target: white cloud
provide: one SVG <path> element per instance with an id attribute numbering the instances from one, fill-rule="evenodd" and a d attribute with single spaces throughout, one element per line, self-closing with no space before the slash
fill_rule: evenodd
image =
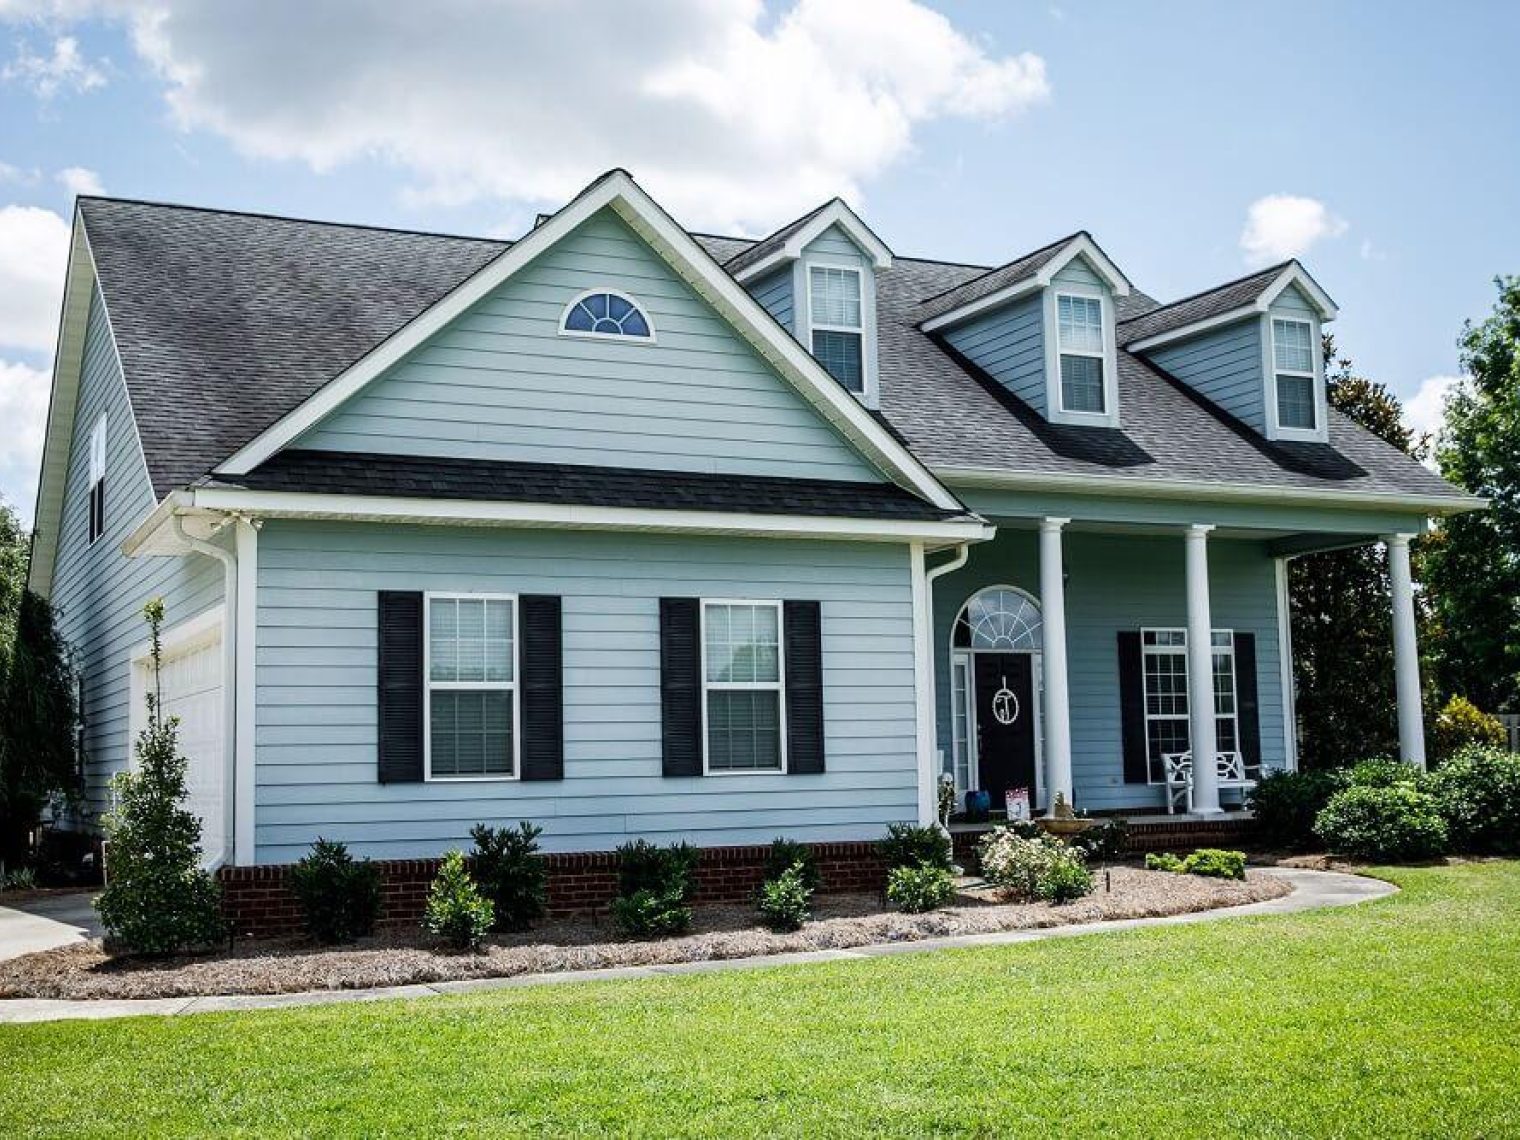
<path id="1" fill-rule="evenodd" d="M 320 171 L 365 159 L 389 163 L 411 174 L 410 200 L 446 204 L 482 200 L 559 205 L 603 169 L 624 165 L 688 225 L 766 228 L 838 193 L 858 199 L 861 184 L 911 152 L 916 129 L 941 118 L 1001 121 L 1049 97 L 1044 62 L 1036 54 L 999 54 L 914 0 L 803 0 L 776 17 L 757 0 L 669 0 L 653 5 L 570 0 L 548 4 L 483 4 L 476 0 L 377 5 L 360 0 L 319 0 L 262 7 L 254 20 L 239 6 L 176 0 L 140 1 L 105 10 L 127 15 L 135 49 L 161 79 L 173 117 L 183 129 L 213 131 L 250 156 L 303 162 Z"/>
<path id="2" fill-rule="evenodd" d="M 1258 199 L 1248 207 L 1246 223 L 1240 238 L 1240 246 L 1249 265 L 1260 266 L 1301 256 L 1322 239 L 1337 237 L 1345 233 L 1350 224 L 1336 216 L 1321 202 L 1312 198 L 1277 193 Z"/>
<path id="3" fill-rule="evenodd" d="M 1449 393 L 1463 381 L 1461 376 L 1438 375 L 1424 380 L 1414 395 L 1403 401 L 1403 418 L 1406 425 L 1417 434 L 1437 434 L 1443 424 L 1445 400 Z"/>
<path id="4" fill-rule="evenodd" d="M 55 178 L 71 196 L 90 195 L 100 195 L 104 193 L 104 187 L 97 172 L 83 167 L 69 167 L 57 172 Z"/>
<path id="5" fill-rule="evenodd" d="M 40 175 L 35 169 L 25 169 L 0 161 L 0 184 L 12 184 L 27 185 L 35 183 Z"/>
<path id="6" fill-rule="evenodd" d="M 0 496 L 8 500 L 21 516 L 24 524 L 30 525 L 41 458 L 50 381 L 49 370 L 0 359 L 0 422 L 6 426 L 0 433 Z"/>
<path id="7" fill-rule="evenodd" d="M 56 213 L 37 207 L 10 205 L 0 208 L 0 345 L 47 352 L 53 350 L 69 244 L 69 224 Z"/>
<path id="8" fill-rule="evenodd" d="M 53 40 L 51 55 L 37 54 L 25 43 L 18 45 L 16 57 L 0 71 L 0 78 L 21 83 L 30 89 L 40 100 L 50 100 L 65 90 L 84 92 L 104 86 L 107 80 L 103 64 L 90 61 L 81 54 L 77 40 L 70 36 L 61 36 Z"/>

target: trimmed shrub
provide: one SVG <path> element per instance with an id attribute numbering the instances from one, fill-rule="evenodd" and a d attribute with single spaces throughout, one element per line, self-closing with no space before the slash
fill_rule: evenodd
<path id="1" fill-rule="evenodd" d="M 886 892 L 889 903 L 903 913 L 925 913 L 949 904 L 955 897 L 954 881 L 948 870 L 942 867 L 924 864 L 913 866 L 896 866 L 889 872 Z"/>
<path id="2" fill-rule="evenodd" d="M 760 888 L 758 908 L 761 919 L 767 927 L 776 932 L 788 932 L 798 930 L 810 917 L 810 902 L 814 890 L 807 885 L 804 866 L 800 862 L 792 865 L 773 878 L 768 878 Z"/>
<path id="3" fill-rule="evenodd" d="M 1080 850 L 1044 834 L 1025 836 L 1008 827 L 999 827 L 983 838 L 979 847 L 980 862 L 984 878 L 1016 898 L 1064 902 L 1091 893 L 1092 877 Z"/>
<path id="4" fill-rule="evenodd" d="M 627 936 L 644 939 L 682 934 L 690 927 L 692 912 L 679 895 L 664 894 L 643 887 L 630 894 L 617 897 L 611 902 L 611 914 L 616 927 Z"/>
<path id="5" fill-rule="evenodd" d="M 1069 845 L 1082 853 L 1089 862 L 1112 862 L 1122 859 L 1128 851 L 1129 829 L 1127 821 L 1120 817 L 1111 817 L 1086 831 L 1073 836 L 1068 841 Z"/>
<path id="6" fill-rule="evenodd" d="M 493 904 L 495 916 L 493 930 L 513 932 L 524 931 L 545 914 L 547 899 L 547 870 L 539 854 L 537 840 L 543 829 L 522 820 L 516 828 L 493 828 L 481 823 L 471 830 L 474 847 L 472 858 L 474 873 L 483 893 Z"/>
<path id="7" fill-rule="evenodd" d="M 1183 860 L 1181 870 L 1185 873 L 1199 876 L 1226 879 L 1241 880 L 1245 878 L 1246 858 L 1243 852 L 1219 849 L 1203 848 L 1196 850 Z"/>
<path id="8" fill-rule="evenodd" d="M 1175 873 L 1182 873 L 1184 869 L 1184 860 L 1176 855 L 1168 852 L 1156 853 L 1146 854 L 1145 861 L 1145 870 Z"/>
<path id="9" fill-rule="evenodd" d="M 1372 859 L 1417 860 L 1439 855 L 1446 849 L 1448 838 L 1447 826 L 1438 812 L 1433 798 L 1410 784 L 1398 783 L 1384 786 L 1364 785 L 1350 787 L 1334 795 L 1316 820 L 1315 831 L 1331 850 L 1338 853 Z"/>
<path id="10" fill-rule="evenodd" d="M 136 765 L 111 779 L 115 807 L 103 818 L 108 841 L 108 884 L 95 903 L 111 945 L 135 954 L 156 955 L 217 943 L 226 931 L 220 911 L 221 894 L 217 882 L 201 867 L 200 820 L 185 807 L 187 760 L 179 750 L 177 717 L 163 717 L 154 683 L 146 698 L 148 722 L 135 743 Z M 160 631 L 165 612 L 161 598 L 147 603 L 143 611 L 151 631 L 151 662 L 156 683 L 161 663 Z"/>
<path id="11" fill-rule="evenodd" d="M 1463 696 L 1452 696 L 1434 719 L 1428 741 L 1432 758 L 1440 763 L 1468 746 L 1476 746 L 1503 749 L 1507 742 L 1507 734 L 1501 722 L 1495 717 L 1480 710 Z"/>
<path id="12" fill-rule="evenodd" d="M 640 839 L 618 847 L 620 894 L 611 904 L 612 919 L 620 931 L 632 937 L 649 938 L 682 933 L 689 928 L 692 916 L 688 903 L 695 886 L 695 870 L 700 853 L 688 844 L 680 843 L 662 848 Z"/>
<path id="13" fill-rule="evenodd" d="M 0 878 L 0 890 L 9 891 L 28 891 L 36 889 L 38 885 L 37 875 L 34 869 L 29 867 L 20 867 L 4 873 Z"/>
<path id="14" fill-rule="evenodd" d="M 797 866 L 802 882 L 811 894 L 822 888 L 822 877 L 815 857 L 810 847 L 790 839 L 778 837 L 772 842 L 764 873 L 766 882 L 777 879 L 790 869 Z"/>
<path id="15" fill-rule="evenodd" d="M 457 850 L 447 853 L 430 887 L 422 926 L 456 950 L 477 949 L 492 926 L 494 919 L 494 906 L 481 893 L 469 874 L 463 853 Z"/>
<path id="16" fill-rule="evenodd" d="M 1421 770 L 1396 758 L 1379 757 L 1362 760 L 1351 767 L 1348 774 L 1348 786 L 1380 788 L 1399 786 L 1417 787 L 1422 777 Z"/>
<path id="17" fill-rule="evenodd" d="M 380 873 L 369 860 L 356 861 L 348 852 L 346 844 L 318 838 L 310 850 L 291 870 L 291 888 L 300 903 L 307 931 L 317 941 L 328 944 L 346 943 L 371 933 L 380 909 Z"/>
<path id="18" fill-rule="evenodd" d="M 888 826 L 887 836 L 876 844 L 878 852 L 889 868 L 927 866 L 949 871 L 952 864 L 952 845 L 948 835 L 935 826 L 920 826 L 904 823 L 893 823 Z"/>
<path id="19" fill-rule="evenodd" d="M 1315 819 L 1336 792 L 1347 786 L 1348 776 L 1344 771 L 1301 771 L 1271 770 L 1264 773 L 1248 796 L 1248 805 L 1253 814 L 1260 839 L 1269 846 L 1298 851 L 1319 845 L 1313 830 Z"/>
<path id="20" fill-rule="evenodd" d="M 1428 777 L 1427 786 L 1438 811 L 1448 827 L 1451 843 L 1455 850 L 1478 854 L 1520 854 L 1520 756 L 1500 749 L 1482 746 L 1469 746 L 1458 751 Z"/>

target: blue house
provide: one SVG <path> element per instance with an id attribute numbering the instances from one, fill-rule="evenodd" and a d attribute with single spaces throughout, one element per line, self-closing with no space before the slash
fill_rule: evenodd
<path id="1" fill-rule="evenodd" d="M 51 598 L 80 665 L 88 803 L 100 811 L 140 723 L 148 673 L 142 603 L 166 599 L 164 702 L 180 723 L 208 859 L 231 866 L 288 864 L 321 835 L 375 858 L 426 858 L 464 843 L 474 822 L 537 820 L 552 852 L 604 851 L 636 835 L 724 848 L 787 836 L 813 842 L 873 839 L 889 821 L 933 819 L 940 774 L 992 799 L 1135 815 L 1232 810 L 1261 770 L 1295 766 L 1286 563 L 1306 552 L 1382 541 L 1391 559 L 1402 751 L 1423 759 L 1407 544 L 1431 519 L 1476 503 L 1327 406 L 1319 337 L 1337 306 L 1296 261 L 1166 304 L 1145 295 L 1085 232 L 992 268 L 899 256 L 837 199 L 760 240 L 687 233 L 624 172 L 611 171 L 513 243 L 94 198 L 78 202 L 37 512 L 31 586 Z"/>

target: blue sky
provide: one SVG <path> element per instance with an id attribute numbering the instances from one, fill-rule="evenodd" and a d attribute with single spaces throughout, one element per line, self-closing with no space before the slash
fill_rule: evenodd
<path id="1" fill-rule="evenodd" d="M 1520 4 L 1431 4 L 1001 3 L 840 0 L 762 6 L 755 0 L 669 0 L 631 12 L 586 0 L 544 6 L 463 0 L 381 8 L 350 0 L 227 6 L 179 0 L 0 0 L 0 423 L 0 493 L 30 515 L 72 191 L 97 189 L 115 195 L 446 231 L 512 235 L 607 166 L 625 166 L 692 228 L 762 233 L 837 191 L 852 199 L 896 252 L 997 264 L 1081 227 L 1089 230 L 1141 288 L 1165 301 L 1236 276 L 1265 261 L 1298 254 L 1342 307 L 1333 331 L 1359 368 L 1413 402 L 1412 419 L 1430 422 L 1444 378 L 1456 374 L 1460 325 L 1490 308 L 1494 274 L 1520 271 L 1520 105 L 1506 90 L 1520 39 Z"/>

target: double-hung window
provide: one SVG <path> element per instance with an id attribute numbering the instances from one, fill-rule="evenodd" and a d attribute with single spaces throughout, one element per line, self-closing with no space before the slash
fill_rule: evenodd
<path id="1" fill-rule="evenodd" d="M 1059 293 L 1056 298 L 1057 318 L 1057 341 L 1059 356 L 1061 410 L 1067 412 L 1106 414 L 1103 312 L 1103 303 L 1098 297 Z"/>
<path id="2" fill-rule="evenodd" d="M 107 447 L 107 421 L 105 415 L 101 415 L 95 423 L 89 439 L 88 530 L 88 542 L 92 544 L 105 533 L 105 490 Z"/>
<path id="3" fill-rule="evenodd" d="M 512 778 L 517 774 L 517 602 L 513 596 L 428 594 L 427 599 L 426 679 L 427 727 L 425 735 L 428 780 Z"/>
<path id="4" fill-rule="evenodd" d="M 1190 750 L 1189 701 L 1187 669 L 1187 634 L 1185 629 L 1144 629 L 1141 636 L 1147 755 L 1150 783 L 1164 783 L 1163 755 Z M 1216 723 L 1216 745 L 1219 752 L 1239 750 L 1233 631 L 1215 629 L 1212 634 L 1213 694 Z"/>
<path id="5" fill-rule="evenodd" d="M 827 371 L 849 391 L 859 394 L 865 391 L 863 307 L 861 273 L 859 269 L 831 266 L 810 266 L 809 271 L 809 309 L 813 355 Z"/>
<path id="6" fill-rule="evenodd" d="M 782 607 L 778 601 L 704 601 L 702 605 L 703 701 L 706 771 L 713 773 L 785 771 L 784 697 L 781 640 Z"/>
<path id="7" fill-rule="evenodd" d="M 1313 431 L 1317 428 L 1316 386 L 1312 324 L 1308 321 L 1272 318 L 1272 332 L 1278 427 Z"/>

